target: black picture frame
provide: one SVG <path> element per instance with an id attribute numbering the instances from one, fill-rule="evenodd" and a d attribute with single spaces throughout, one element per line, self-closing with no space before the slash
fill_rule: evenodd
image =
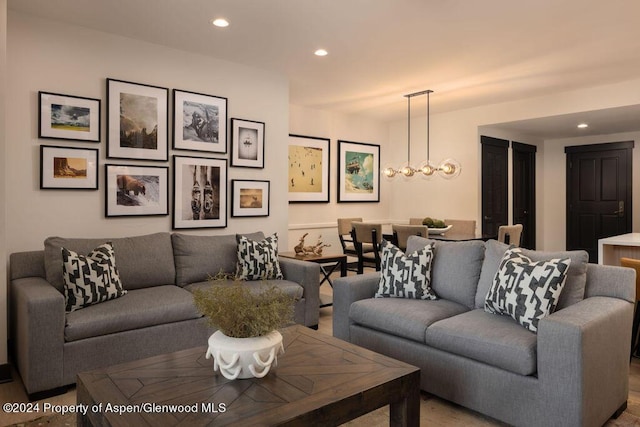
<path id="1" fill-rule="evenodd" d="M 337 194 L 339 203 L 350 202 L 380 202 L 380 145 L 375 144 L 338 140 L 338 183 Z"/>
<path id="2" fill-rule="evenodd" d="M 107 158 L 138 160 L 168 161 L 168 112 L 169 108 L 168 89 L 162 87 L 107 78 Z"/>
<path id="3" fill-rule="evenodd" d="M 45 139 L 57 139 L 87 142 L 100 142 L 101 132 L 101 100 L 93 98 L 39 91 L 38 96 L 38 137 Z"/>
<path id="4" fill-rule="evenodd" d="M 174 89 L 173 94 L 173 148 L 175 149 L 223 154 L 227 154 L 227 108 L 228 100 L 224 97 Z"/>
<path id="5" fill-rule="evenodd" d="M 231 166 L 236 167 L 259 168 L 264 168 L 265 136 L 265 123 L 263 122 L 243 119 L 231 118 Z"/>
<path id="6" fill-rule="evenodd" d="M 169 180 L 168 166 L 105 164 L 105 217 L 137 216 L 168 216 Z"/>
<path id="7" fill-rule="evenodd" d="M 49 189 L 80 190 L 98 190 L 98 158 L 99 150 L 92 148 L 68 147 L 40 145 L 40 189 L 45 190 Z"/>
<path id="8" fill-rule="evenodd" d="M 288 189 L 289 203 L 329 203 L 330 197 L 330 139 L 311 136 L 289 134 L 288 151 Z"/>
<path id="9" fill-rule="evenodd" d="M 232 195 L 231 212 L 231 217 L 268 217 L 270 214 L 270 181 L 266 180 L 231 180 Z"/>

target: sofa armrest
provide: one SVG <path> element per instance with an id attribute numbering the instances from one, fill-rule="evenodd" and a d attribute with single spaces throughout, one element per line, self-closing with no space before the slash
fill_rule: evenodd
<path id="1" fill-rule="evenodd" d="M 602 425 L 627 399 L 631 332 L 634 304 L 621 299 L 606 297 L 591 297 L 556 312 L 540 321 L 538 332 L 538 375 L 542 385 L 541 398 L 546 400 L 546 410 L 550 420 L 569 419 L 568 425 Z M 577 401 L 558 400 L 551 397 L 560 395 L 567 396 L 578 396 Z M 542 426 L 546 420 L 538 420 Z"/>
<path id="2" fill-rule="evenodd" d="M 319 294 L 320 270 L 319 264 L 301 260 L 279 257 L 279 262 L 284 278 L 297 283 L 304 287 L 303 296 L 305 299 L 305 326 L 314 326 L 318 325 L 319 319 L 319 307 L 320 303 Z"/>
<path id="3" fill-rule="evenodd" d="M 65 305 L 64 296 L 42 277 L 29 277 L 12 280 L 10 286 L 11 304 L 10 308 L 11 314 L 12 336 L 15 352 L 15 361 L 26 389 L 30 394 L 58 387 L 63 385 L 63 358 L 65 315 Z"/>
<path id="4" fill-rule="evenodd" d="M 369 298 L 373 298 L 380 282 L 380 272 L 336 278 L 333 282 L 333 336 L 346 341 L 350 341 L 350 328 L 351 322 L 349 318 L 349 312 L 351 304 L 356 301 Z"/>

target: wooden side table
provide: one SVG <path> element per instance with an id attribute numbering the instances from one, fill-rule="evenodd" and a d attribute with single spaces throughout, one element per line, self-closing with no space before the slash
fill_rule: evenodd
<path id="1" fill-rule="evenodd" d="M 345 277 L 347 274 L 347 256 L 343 254 L 333 254 L 329 253 L 320 255 L 311 254 L 305 255 L 300 255 L 293 252 L 281 252 L 277 255 L 287 258 L 302 260 L 317 263 L 320 265 L 320 269 L 323 276 L 322 280 L 320 282 L 320 286 L 326 281 L 333 289 L 333 285 L 330 276 L 339 266 L 341 277 Z M 320 308 L 330 306 L 332 305 L 332 300 L 324 300 L 321 298 Z"/>

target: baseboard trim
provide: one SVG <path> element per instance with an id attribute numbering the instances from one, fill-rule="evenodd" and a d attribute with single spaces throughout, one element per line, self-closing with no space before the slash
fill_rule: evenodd
<path id="1" fill-rule="evenodd" d="M 3 364 L 1 365 L 0 366 L 0 383 L 5 383 L 13 381 L 13 379 L 11 373 L 11 366 L 8 364 Z"/>

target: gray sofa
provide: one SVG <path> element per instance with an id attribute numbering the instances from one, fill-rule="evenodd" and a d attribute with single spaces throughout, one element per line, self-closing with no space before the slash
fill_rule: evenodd
<path id="1" fill-rule="evenodd" d="M 207 344 L 207 338 L 212 332 L 194 306 L 191 291 L 195 288 L 209 285 L 207 278 L 220 272 L 235 273 L 237 245 L 235 235 L 197 236 L 175 233 L 159 233 L 145 236 L 110 239 L 67 239 L 55 237 L 46 239 L 44 250 L 10 254 L 10 327 L 14 361 L 31 399 L 62 391 L 65 386 L 76 382 L 76 373 L 123 362 Z M 126 294 L 118 298 L 66 313 L 63 290 L 61 246 L 85 255 L 107 240 L 113 242 L 118 270 Z M 285 280 L 265 281 L 276 285 L 297 298 L 294 316 L 295 322 L 311 327 L 317 327 L 319 314 L 319 266 L 313 263 L 281 258 L 280 264 Z M 264 238 L 262 232 L 246 235 L 256 241 Z M 247 286 L 258 286 L 259 282 L 247 282 Z"/>
<path id="2" fill-rule="evenodd" d="M 347 277 L 334 280 L 333 332 L 334 336 L 414 365 L 421 369 L 421 386 L 423 390 L 510 424 L 521 426 L 600 426 L 627 407 L 630 340 L 635 298 L 635 271 L 626 268 L 588 264 L 586 252 L 547 253 L 523 250 L 533 261 L 570 257 L 572 261 L 556 312 L 539 321 L 537 335 L 507 316 L 484 312 L 484 300 L 507 246 L 497 242 L 437 242 L 435 247 L 432 269 L 432 287 L 439 299 L 432 301 L 392 298 L 374 298 L 380 278 L 380 272 Z M 407 253 L 425 246 L 427 239 L 410 237 Z"/>

